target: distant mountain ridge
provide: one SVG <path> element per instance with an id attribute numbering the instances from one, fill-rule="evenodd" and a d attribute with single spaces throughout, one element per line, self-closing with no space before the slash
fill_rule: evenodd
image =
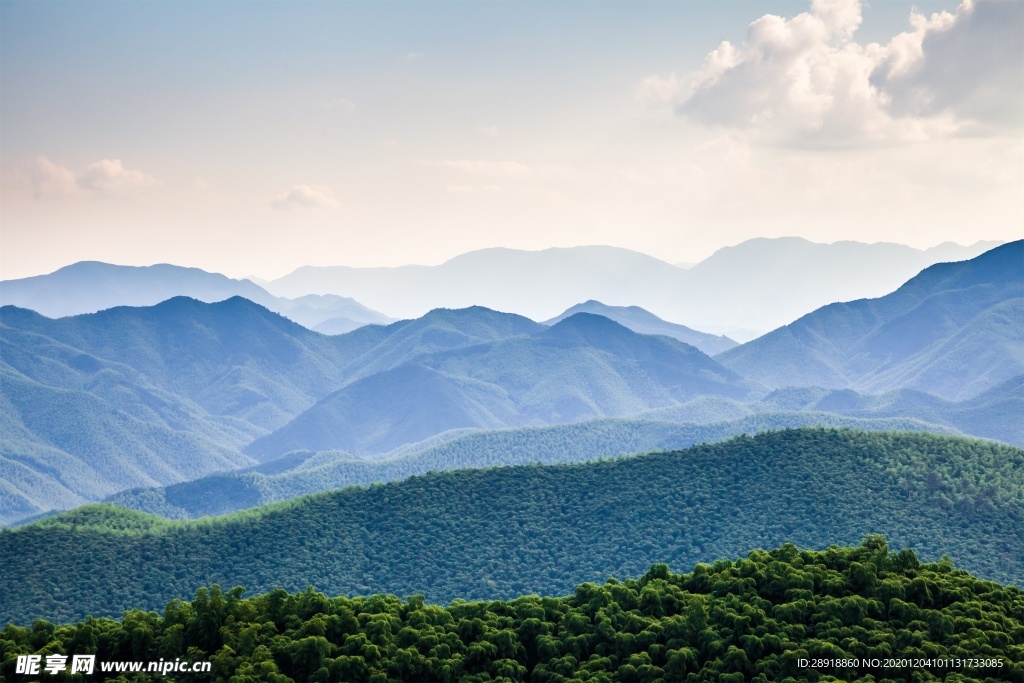
<path id="1" fill-rule="evenodd" d="M 738 345 L 735 341 L 725 336 L 708 334 L 691 329 L 685 326 L 667 322 L 638 306 L 608 306 L 598 301 L 590 300 L 571 307 L 558 316 L 543 322 L 547 325 L 553 325 L 568 317 L 581 312 L 599 315 L 614 321 L 640 334 L 659 334 L 671 337 L 695 347 L 709 355 L 713 355 Z"/>
<path id="2" fill-rule="evenodd" d="M 968 247 L 947 243 L 923 251 L 898 244 L 842 242 L 819 244 L 800 238 L 759 238 L 721 249 L 702 262 L 682 268 L 634 251 L 604 245 L 527 251 L 495 247 L 462 254 L 438 266 L 403 266 L 394 268 L 304 267 L 273 281 L 233 280 L 222 275 L 165 264 L 143 267 L 118 266 L 96 262 L 75 263 L 50 274 L 0 282 L 0 305 L 15 305 L 55 317 L 91 312 L 122 305 L 153 305 L 176 295 L 211 302 L 241 295 L 312 329 L 328 334 L 342 334 L 360 325 L 392 322 L 382 311 L 401 318 L 417 318 L 435 308 L 464 308 L 477 305 L 545 321 L 586 300 L 596 300 L 613 307 L 639 306 L 670 323 L 746 341 L 826 304 L 886 294 L 932 263 L 973 258 L 999 243 L 982 241 Z"/>
<path id="3" fill-rule="evenodd" d="M 762 337 L 719 354 L 716 358 L 728 367 L 769 387 L 810 386 L 878 392 L 901 388 L 917 389 L 960 401 L 1024 372 L 1024 240 L 999 246 L 969 261 L 937 264 L 922 271 L 897 290 L 882 297 L 828 305 Z"/>
<path id="4" fill-rule="evenodd" d="M 947 243 L 924 251 L 898 244 L 842 242 L 821 245 L 801 238 L 759 238 L 723 249 L 686 270 L 642 253 L 608 246 L 587 246 L 529 251 L 494 248 L 465 253 L 437 266 L 403 266 L 394 268 L 304 267 L 264 285 L 275 294 L 292 297 L 310 293 L 335 293 L 353 297 L 369 306 L 402 317 L 417 317 L 434 307 L 459 308 L 476 305 L 523 315 L 535 320 L 548 320 L 582 301 L 597 300 L 611 306 L 639 306 L 661 318 L 708 333 L 723 334 L 744 342 L 827 304 L 889 293 L 927 266 L 941 261 L 970 259 L 999 244 L 983 241 L 966 247 Z"/>
<path id="5" fill-rule="evenodd" d="M 116 265 L 92 261 L 74 263 L 49 274 L 0 282 L 0 306 L 12 305 L 32 310 L 52 318 L 91 313 L 119 306 L 151 306 L 181 295 L 211 304 L 237 296 L 259 304 L 309 328 L 321 327 L 320 331 L 327 334 L 338 334 L 350 331 L 364 324 L 377 324 L 391 322 L 391 318 L 370 309 L 352 299 L 335 295 L 307 295 L 292 299 L 277 297 L 251 281 L 232 279 L 221 274 L 167 264 L 140 267 Z"/>

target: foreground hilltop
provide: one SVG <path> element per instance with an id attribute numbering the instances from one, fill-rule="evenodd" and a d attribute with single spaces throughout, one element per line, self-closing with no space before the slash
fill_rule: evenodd
<path id="1" fill-rule="evenodd" d="M 389 595 L 333 599 L 311 590 L 291 595 L 282 590 L 242 600 L 243 589 L 200 588 L 192 603 L 172 601 L 162 615 L 133 610 L 120 621 L 101 619 L 58 628 L 40 621 L 31 629 L 9 626 L 0 633 L 0 649 L 9 653 L 93 654 L 99 664 L 124 660 L 211 663 L 211 679 L 239 681 L 481 681 L 792 681 L 834 676 L 842 680 L 939 681 L 1021 680 L 1024 675 L 1024 592 L 978 579 L 947 561 L 922 565 L 912 551 L 890 552 L 883 537 L 869 536 L 858 546 L 809 552 L 788 544 L 771 551 L 756 550 L 743 559 L 697 565 L 690 574 L 675 574 L 664 564 L 655 564 L 641 579 L 580 584 L 566 597 L 520 597 L 508 602 L 454 602 L 447 608 L 425 603 L 422 595 L 403 600 Z M 0 676 L 13 676 L 14 658 L 9 656 L 0 666 Z M 125 674 L 121 681 L 149 681 L 148 674 Z"/>
<path id="2" fill-rule="evenodd" d="M 656 561 L 681 567 L 791 541 L 810 548 L 855 541 L 869 533 L 880 533 L 932 560 L 947 552 L 957 564 L 990 579 L 1024 584 L 1024 498 L 1024 450 L 991 443 L 935 435 L 806 429 L 771 432 L 681 451 L 575 465 L 510 467 L 438 473 L 368 488 L 351 488 L 280 503 L 221 518 L 178 523 L 112 506 L 89 506 L 19 529 L 0 532 L 0 620 L 27 624 L 37 617 L 66 621 L 92 615 L 115 615 L 128 608 L 158 609 L 174 598 L 188 598 L 200 584 L 242 585 L 256 592 L 313 587 L 335 594 L 358 595 L 379 592 L 425 595 L 429 601 L 447 602 L 456 598 L 505 599 L 524 594 L 563 594 L 582 582 L 639 574 Z"/>

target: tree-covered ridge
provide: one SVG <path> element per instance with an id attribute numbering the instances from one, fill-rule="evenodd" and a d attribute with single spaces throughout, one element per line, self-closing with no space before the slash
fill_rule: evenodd
<path id="1" fill-rule="evenodd" d="M 931 560 L 948 553 L 958 565 L 989 579 L 1024 585 L 1024 451 L 992 443 L 924 434 L 805 429 L 771 432 L 674 452 L 574 465 L 507 467 L 431 474 L 385 485 L 348 489 L 275 504 L 224 517 L 187 522 L 169 522 L 141 514 L 98 505 L 0 534 L 0 620 L 27 624 L 37 617 L 66 621 L 92 614 L 110 616 L 130 608 L 156 609 L 174 598 L 187 598 L 198 585 L 243 585 L 256 592 L 313 587 L 334 594 L 424 594 L 430 601 L 444 603 L 454 599 L 506 599 L 525 594 L 561 594 L 586 581 L 602 581 L 609 576 L 637 576 L 656 561 L 684 567 L 792 541 L 806 548 L 855 543 L 867 533 L 879 533 Z"/>
<path id="2" fill-rule="evenodd" d="M 184 519 L 226 514 L 282 500 L 353 485 L 363 486 L 400 480 L 430 472 L 513 465 L 575 463 L 655 451 L 679 450 L 700 443 L 723 441 L 735 435 L 776 429 L 804 427 L 844 427 L 868 431 L 925 431 L 943 434 L 943 426 L 902 418 L 849 418 L 822 412 L 775 412 L 754 414 L 738 420 L 705 424 L 619 418 L 607 418 L 554 426 L 448 433 L 417 444 L 406 445 L 378 459 L 367 460 L 342 451 L 297 452 L 239 472 L 221 473 L 170 486 L 122 491 L 104 502 L 174 519 Z M 680 406 L 689 409 L 704 398 Z"/>
<path id="3" fill-rule="evenodd" d="M 170 601 L 163 613 L 129 610 L 120 621 L 90 618 L 76 624 L 58 626 L 39 620 L 30 628 L 9 625 L 0 632 L 0 675 L 14 681 L 18 654 L 95 654 L 98 661 L 211 661 L 212 673 L 194 677 L 176 674 L 176 680 L 231 681 L 235 683 L 462 681 L 594 682 L 863 680 L 910 681 L 1024 681 L 1024 591 L 978 579 L 947 561 L 922 565 L 912 551 L 889 552 L 885 539 L 870 535 L 859 546 L 806 552 L 789 543 L 773 551 L 755 550 L 744 559 L 697 565 L 690 574 L 673 574 L 665 564 L 655 564 L 642 578 L 581 584 L 567 597 L 526 596 L 507 601 L 453 602 L 447 608 L 426 603 L 422 594 L 403 600 L 391 595 L 330 598 L 311 589 L 291 595 L 280 588 L 254 598 L 243 598 L 244 589 L 200 588 L 192 602 Z M 153 681 L 153 675 L 121 674 L 119 681 Z M 810 666 L 816 660 L 846 660 L 847 664 Z M 111 679 L 99 672 L 89 680 Z"/>

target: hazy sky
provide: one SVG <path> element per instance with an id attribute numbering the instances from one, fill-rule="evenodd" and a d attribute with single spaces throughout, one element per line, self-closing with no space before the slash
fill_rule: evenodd
<path id="1" fill-rule="evenodd" d="M 815 1 L 519 2 L 0 2 L 0 278 L 34 275 L 85 259 L 137 265 L 168 262 L 240 276 L 278 277 L 303 264 L 364 266 L 436 263 L 468 250 L 497 245 L 529 249 L 586 244 L 622 245 L 672 262 L 700 260 L 718 248 L 758 236 L 800 235 L 816 241 L 894 241 L 916 246 L 1024 237 L 1024 3 L 896 2 Z"/>

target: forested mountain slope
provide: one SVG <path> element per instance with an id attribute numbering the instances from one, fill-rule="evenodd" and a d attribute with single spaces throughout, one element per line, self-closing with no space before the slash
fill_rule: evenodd
<path id="1" fill-rule="evenodd" d="M 549 328 L 537 325 L 536 332 L 417 357 L 396 368 L 363 377 L 326 397 L 283 428 L 250 444 L 244 451 L 264 462 L 291 451 L 340 449 L 359 454 L 381 452 L 449 430 L 461 428 L 497 428 L 570 422 L 590 418 L 629 414 L 655 407 L 671 405 L 703 394 L 743 398 L 760 389 L 691 346 L 666 337 L 641 335 L 603 317 L 581 312 Z M 387 357 L 373 350 L 377 368 Z"/>
<path id="2" fill-rule="evenodd" d="M 835 676 L 841 680 L 938 681 L 1017 681 L 1024 677 L 1024 593 L 1018 588 L 980 580 L 947 562 L 921 564 L 912 550 L 890 551 L 883 537 L 869 536 L 857 547 L 807 551 L 788 544 L 770 551 L 754 550 L 745 558 L 698 565 L 688 574 L 675 574 L 664 564 L 655 564 L 641 578 L 580 584 L 563 597 L 524 596 L 508 601 L 454 602 L 446 608 L 426 603 L 422 596 L 329 597 L 311 590 L 290 594 L 281 590 L 243 599 L 244 589 L 201 588 L 192 602 L 171 602 L 161 614 L 132 610 L 119 621 L 98 618 L 56 628 L 43 621 L 30 628 L 9 626 L 0 632 L 0 649 L 8 654 L 0 665 L 0 676 L 15 676 L 15 654 L 94 654 L 97 661 L 211 662 L 214 680 L 321 681 L 356 683 L 384 680 L 437 682 L 502 680 L 557 681 L 790 681 Z M 150 681 L 149 674 L 127 674 L 118 681 Z"/>
<path id="3" fill-rule="evenodd" d="M 853 542 L 871 532 L 887 534 L 895 546 L 912 548 L 928 560 L 947 552 L 957 564 L 990 579 L 1023 583 L 1024 450 L 988 443 L 934 435 L 788 429 L 672 453 L 577 465 L 513 467 L 434 474 L 367 489 L 346 489 L 209 521 L 173 522 L 109 506 L 90 506 L 16 530 L 0 531 L 0 620 L 26 623 L 37 617 L 62 620 L 119 613 L 126 608 L 156 609 L 175 597 L 186 598 L 199 584 L 243 585 L 257 593 L 280 587 L 293 591 L 310 585 L 333 594 L 422 593 L 428 600 L 446 602 L 456 598 L 506 598 L 530 593 L 565 594 L 580 582 L 640 574 L 656 559 L 680 567 L 790 541 L 810 547 Z"/>
<path id="4" fill-rule="evenodd" d="M 717 359 L 729 368 L 769 386 L 821 386 L 829 388 L 848 388 L 876 392 L 900 388 L 917 389 L 956 400 L 968 398 L 1024 372 L 1024 240 L 1003 245 L 966 262 L 937 264 L 926 269 L 891 294 L 882 297 L 828 305 L 762 337 L 718 355 Z"/>

